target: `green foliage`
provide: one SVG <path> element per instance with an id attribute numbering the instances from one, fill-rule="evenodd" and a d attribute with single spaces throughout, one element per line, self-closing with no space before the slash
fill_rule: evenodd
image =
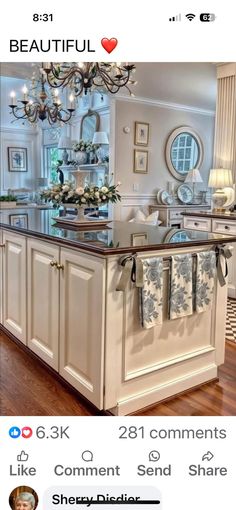
<path id="1" fill-rule="evenodd" d="M 6 201 L 13 202 L 11 201 L 16 201 L 16 197 L 13 195 L 4 195 L 0 196 L 0 201 L 2 202 Z"/>

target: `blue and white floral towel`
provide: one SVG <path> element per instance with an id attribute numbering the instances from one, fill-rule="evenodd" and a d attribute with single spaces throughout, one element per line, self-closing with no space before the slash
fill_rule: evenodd
<path id="1" fill-rule="evenodd" d="M 193 260 L 191 254 L 185 254 L 183 255 L 177 255 L 171 257 L 171 273 L 170 296 L 170 308 L 169 312 L 170 316 L 170 319 L 173 319 L 189 315 L 191 315 L 193 310 L 192 301 L 192 293 L 193 287 L 192 282 Z"/>
<path id="2" fill-rule="evenodd" d="M 205 251 L 197 254 L 197 262 L 196 285 L 196 311 L 201 312 L 207 310 L 211 305 L 213 296 L 215 279 L 216 271 L 216 255 L 214 251 Z"/>
<path id="3" fill-rule="evenodd" d="M 148 329 L 158 324 L 162 324 L 163 320 L 162 314 L 163 296 L 163 259 L 160 257 L 151 257 L 153 258 L 144 259 L 142 260 L 143 264 L 143 280 L 144 284 L 139 292 L 140 304 L 139 308 L 141 325 L 146 329 Z"/>

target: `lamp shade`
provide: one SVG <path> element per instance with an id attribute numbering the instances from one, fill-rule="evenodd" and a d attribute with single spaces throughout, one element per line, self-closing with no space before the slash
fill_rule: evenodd
<path id="1" fill-rule="evenodd" d="M 191 169 L 187 174 L 186 179 L 185 177 L 185 182 L 189 182 L 194 184 L 195 183 L 199 183 L 203 182 L 201 175 L 198 169 L 194 168 L 196 169 Z"/>
<path id="2" fill-rule="evenodd" d="M 58 143 L 58 149 L 72 149 L 72 142 L 70 138 L 66 136 L 60 136 Z"/>
<path id="3" fill-rule="evenodd" d="M 92 143 L 95 144 L 109 144 L 108 137 L 106 132 L 98 131 L 97 130 L 94 134 Z"/>
<path id="4" fill-rule="evenodd" d="M 229 169 L 220 168 L 218 169 L 212 169 L 211 168 L 209 177 L 208 186 L 214 188 L 222 188 L 230 186 L 233 186 L 233 182 L 232 171 Z"/>

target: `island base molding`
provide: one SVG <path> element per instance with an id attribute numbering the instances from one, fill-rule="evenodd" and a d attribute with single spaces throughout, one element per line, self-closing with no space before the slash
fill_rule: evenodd
<path id="1" fill-rule="evenodd" d="M 199 371 L 194 374 L 190 374 L 187 376 L 181 377 L 177 380 L 170 381 L 165 384 L 161 384 L 145 392 L 134 395 L 130 398 L 125 399 L 122 401 L 118 402 L 117 406 L 108 410 L 112 415 L 119 416 L 127 415 L 155 405 L 177 397 L 182 394 L 186 394 L 205 384 L 218 381 L 218 367 L 213 365 Z"/>

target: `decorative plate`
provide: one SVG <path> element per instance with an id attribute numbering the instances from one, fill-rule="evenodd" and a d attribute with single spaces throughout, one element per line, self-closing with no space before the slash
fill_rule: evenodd
<path id="1" fill-rule="evenodd" d="M 173 202 L 173 198 L 168 192 L 164 190 L 164 191 L 161 192 L 160 199 L 162 204 L 167 205 L 171 205 Z"/>
<path id="2" fill-rule="evenodd" d="M 235 192 L 233 188 L 231 187 L 226 187 L 222 189 L 227 197 L 226 201 L 223 206 L 225 209 L 225 207 L 229 207 L 234 203 L 235 197 Z"/>
<path id="3" fill-rule="evenodd" d="M 191 202 L 193 198 L 193 191 L 191 187 L 185 184 L 181 185 L 180 185 L 177 190 L 177 195 L 180 201 L 184 203 L 191 203 Z"/>
<path id="4" fill-rule="evenodd" d="M 161 188 L 157 193 L 156 199 L 157 197 L 157 202 L 158 204 L 162 204 L 160 196 L 161 196 L 161 194 L 163 191 Z"/>

